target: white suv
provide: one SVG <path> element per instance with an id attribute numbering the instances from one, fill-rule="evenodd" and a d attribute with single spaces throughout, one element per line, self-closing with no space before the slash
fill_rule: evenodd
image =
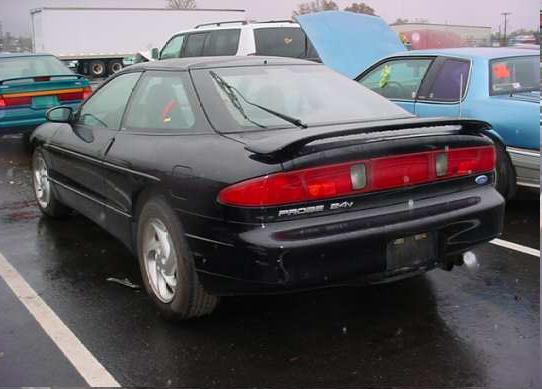
<path id="1" fill-rule="evenodd" d="M 290 21 L 281 21 L 259 22 L 239 21 L 235 22 L 222 22 L 198 25 L 193 29 L 177 33 L 167 42 L 158 55 L 158 59 L 209 56 L 236 56 L 257 55 L 286 57 L 310 59 L 318 61 L 319 57 L 307 36 L 297 23 Z"/>

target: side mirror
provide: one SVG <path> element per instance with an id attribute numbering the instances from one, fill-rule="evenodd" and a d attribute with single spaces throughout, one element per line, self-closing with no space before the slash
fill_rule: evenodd
<path id="1" fill-rule="evenodd" d="M 71 107 L 63 106 L 60 106 L 49 109 L 46 113 L 46 119 L 51 122 L 58 123 L 71 123 L 73 116 L 73 110 Z"/>
<path id="2" fill-rule="evenodd" d="M 151 55 L 152 59 L 157 60 L 159 59 L 159 49 L 157 48 L 152 48 L 151 53 Z"/>

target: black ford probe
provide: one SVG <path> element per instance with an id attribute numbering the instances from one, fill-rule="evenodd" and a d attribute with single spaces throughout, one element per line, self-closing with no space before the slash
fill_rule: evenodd
<path id="1" fill-rule="evenodd" d="M 418 274 L 437 267 L 449 269 L 460 262 L 464 252 L 501 234 L 505 201 L 494 188 L 495 151 L 486 122 L 463 119 L 419 119 L 373 92 L 319 64 L 294 59 L 253 57 L 215 57 L 169 60 L 132 66 L 111 77 L 76 111 L 69 107 L 55 107 L 47 113 L 49 121 L 34 132 L 33 178 L 37 202 L 45 215 L 60 218 L 74 209 L 93 220 L 127 245 L 138 257 L 146 290 L 166 317 L 181 319 L 210 314 L 222 295 L 284 292 L 321 287 L 385 282 Z"/>

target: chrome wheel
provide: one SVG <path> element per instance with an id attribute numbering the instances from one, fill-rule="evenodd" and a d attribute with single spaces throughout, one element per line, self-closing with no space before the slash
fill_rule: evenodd
<path id="1" fill-rule="evenodd" d="M 148 279 L 154 293 L 162 303 L 168 303 L 172 301 L 177 287 L 177 257 L 171 237 L 164 223 L 158 219 L 154 218 L 149 221 L 144 229 L 142 246 L 143 250 L 145 268 Z"/>
<path id="2" fill-rule="evenodd" d="M 51 193 L 51 189 L 50 182 L 48 178 L 48 171 L 46 163 L 43 157 L 40 155 L 35 159 L 33 168 L 34 180 L 34 187 L 36 198 L 41 208 L 43 209 L 47 208 L 50 202 Z"/>

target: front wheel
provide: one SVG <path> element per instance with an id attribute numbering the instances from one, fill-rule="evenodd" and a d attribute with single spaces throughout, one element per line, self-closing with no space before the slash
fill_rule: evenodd
<path id="1" fill-rule="evenodd" d="M 143 208 L 139 217 L 137 237 L 139 262 L 144 286 L 151 298 L 166 318 L 171 319 L 186 319 L 198 317 L 211 313 L 218 304 L 219 298 L 209 294 L 205 291 L 199 281 L 191 252 L 188 246 L 181 223 L 167 203 L 163 198 L 159 197 L 150 200 Z"/>

